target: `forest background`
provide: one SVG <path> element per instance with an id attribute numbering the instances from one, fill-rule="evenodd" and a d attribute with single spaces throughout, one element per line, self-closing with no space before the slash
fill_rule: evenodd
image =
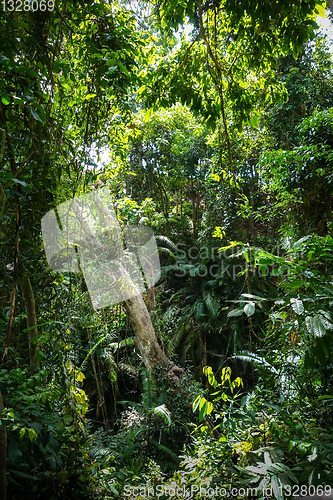
<path id="1" fill-rule="evenodd" d="M 332 43 L 315 24 L 318 14 L 324 17 L 326 5 L 315 0 L 290 1 L 176 0 L 157 2 L 45 1 L 0 3 L 0 225 L 0 321 L 1 333 L 0 408 L 0 499 L 140 498 L 201 498 L 288 498 L 331 491 L 333 484 L 332 403 L 333 298 L 332 275 L 333 245 L 333 102 Z M 104 186 L 108 188 L 113 203 L 97 208 L 108 221 L 114 209 L 122 234 L 128 226 L 148 225 L 155 232 L 162 272 L 161 280 L 143 294 L 95 311 L 82 272 L 54 271 L 47 264 L 40 223 L 49 210 Z M 86 226 L 87 240 L 96 242 L 99 236 Z M 106 164 L 101 161 L 106 150 L 110 156 Z M 332 20 L 331 3 L 325 13 Z"/>

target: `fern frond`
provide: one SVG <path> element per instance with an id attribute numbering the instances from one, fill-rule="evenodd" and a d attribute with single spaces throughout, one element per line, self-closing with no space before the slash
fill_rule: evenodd
<path id="1" fill-rule="evenodd" d="M 154 402 L 156 399 L 156 388 L 154 384 L 150 374 L 145 370 L 143 370 L 142 385 L 142 404 L 144 409 L 146 413 L 153 407 Z"/>
<path id="2" fill-rule="evenodd" d="M 203 293 L 203 299 L 206 306 L 208 310 L 213 317 L 215 317 L 219 314 L 220 305 L 215 293 L 209 290 L 204 290 Z"/>
<path id="3" fill-rule="evenodd" d="M 113 456 L 116 458 L 122 457 L 120 453 L 112 449 L 108 448 L 96 447 L 94 447 L 90 449 L 90 453 L 91 455 L 95 460 L 109 458 L 107 457 Z"/>
<path id="4" fill-rule="evenodd" d="M 98 341 L 89 351 L 86 357 L 82 363 L 79 369 L 79 371 L 83 371 L 84 370 L 84 366 L 90 356 L 93 352 L 98 346 L 99 345 L 106 339 L 107 335 L 107 334 L 100 339 Z"/>
<path id="5" fill-rule="evenodd" d="M 197 323 L 201 322 L 201 319 L 205 317 L 205 310 L 204 303 L 202 302 L 198 302 L 196 306 L 196 310 L 195 317 Z"/>
<path id="6" fill-rule="evenodd" d="M 181 328 L 177 329 L 174 335 L 170 341 L 170 345 L 172 348 L 174 350 L 178 348 L 182 339 L 184 335 L 184 330 L 181 326 Z"/>

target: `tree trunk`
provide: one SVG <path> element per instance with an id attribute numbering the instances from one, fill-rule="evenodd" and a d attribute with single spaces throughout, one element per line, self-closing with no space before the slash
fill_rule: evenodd
<path id="1" fill-rule="evenodd" d="M 20 282 L 23 298 L 25 302 L 27 318 L 27 323 L 29 343 L 30 367 L 32 373 L 34 368 L 37 364 L 36 356 L 38 348 L 38 344 L 37 343 L 38 339 L 37 322 L 36 316 L 35 301 L 33 292 L 31 284 L 29 277 L 24 277 Z"/>
<path id="2" fill-rule="evenodd" d="M 141 294 L 124 301 L 124 306 L 128 317 L 131 323 L 135 336 L 135 344 L 138 348 L 142 356 L 145 366 L 150 372 L 154 366 L 159 365 L 166 369 L 170 361 L 164 354 L 157 340 L 150 316 Z"/>
<path id="3" fill-rule="evenodd" d="M 151 371 L 154 366 L 159 365 L 164 368 L 171 367 L 168 373 L 169 378 L 175 382 L 181 380 L 183 373 L 182 369 L 174 365 L 164 354 L 158 342 L 149 313 L 141 295 L 131 277 L 119 260 L 119 265 L 125 280 L 126 286 L 133 290 L 133 296 L 122 301 L 131 324 L 133 330 L 135 334 L 135 344 L 139 349 L 146 368 Z M 94 206 L 103 218 L 106 227 L 112 227 L 113 237 L 113 244 L 118 246 L 119 257 L 122 257 L 122 252 L 121 235 L 117 228 L 117 224 L 114 220 L 112 214 L 104 204 L 100 197 L 96 194 L 94 198 Z M 97 239 L 93 229 L 84 217 L 80 207 L 74 199 L 72 207 L 87 237 L 85 243 L 96 250 L 101 246 Z M 119 292 L 119 301 L 121 301 L 121 286 Z"/>
<path id="4" fill-rule="evenodd" d="M 0 430 L 0 500 L 6 500 L 6 472 L 7 450 L 7 436 L 5 427 L 1 427 Z M 4 406 L 2 395 L 0 390 L 0 405 L 2 411 Z"/>

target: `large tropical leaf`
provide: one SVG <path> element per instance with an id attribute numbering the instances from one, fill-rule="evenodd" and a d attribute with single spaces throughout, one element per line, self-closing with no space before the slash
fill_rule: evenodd
<path id="1" fill-rule="evenodd" d="M 318 315 L 313 315 L 315 316 L 307 316 L 305 319 L 306 324 L 308 332 L 316 337 L 321 337 L 325 334 L 326 330 L 323 324 L 320 320 Z"/>
<path id="2" fill-rule="evenodd" d="M 291 298 L 290 301 L 291 305 L 293 309 L 296 314 L 300 315 L 304 312 L 304 308 L 302 300 L 294 298 Z"/>
<path id="3" fill-rule="evenodd" d="M 234 309 L 232 310 L 228 313 L 227 317 L 237 317 L 242 315 L 244 311 L 244 308 L 242 307 L 240 308 Z"/>
<path id="4" fill-rule="evenodd" d="M 244 311 L 247 316 L 248 317 L 249 317 L 253 315 L 255 311 L 255 303 L 253 302 L 249 302 L 251 303 L 246 304 L 244 308 Z"/>

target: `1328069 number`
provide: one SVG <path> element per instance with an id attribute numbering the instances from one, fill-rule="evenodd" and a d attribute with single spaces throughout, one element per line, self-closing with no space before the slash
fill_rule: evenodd
<path id="1" fill-rule="evenodd" d="M 32 12 L 41 11 L 53 11 L 55 6 L 53 0 L 3 0 L 1 1 L 4 11 L 14 12 L 12 11 L 19 12 L 23 11 L 27 12 L 32 11 Z"/>

